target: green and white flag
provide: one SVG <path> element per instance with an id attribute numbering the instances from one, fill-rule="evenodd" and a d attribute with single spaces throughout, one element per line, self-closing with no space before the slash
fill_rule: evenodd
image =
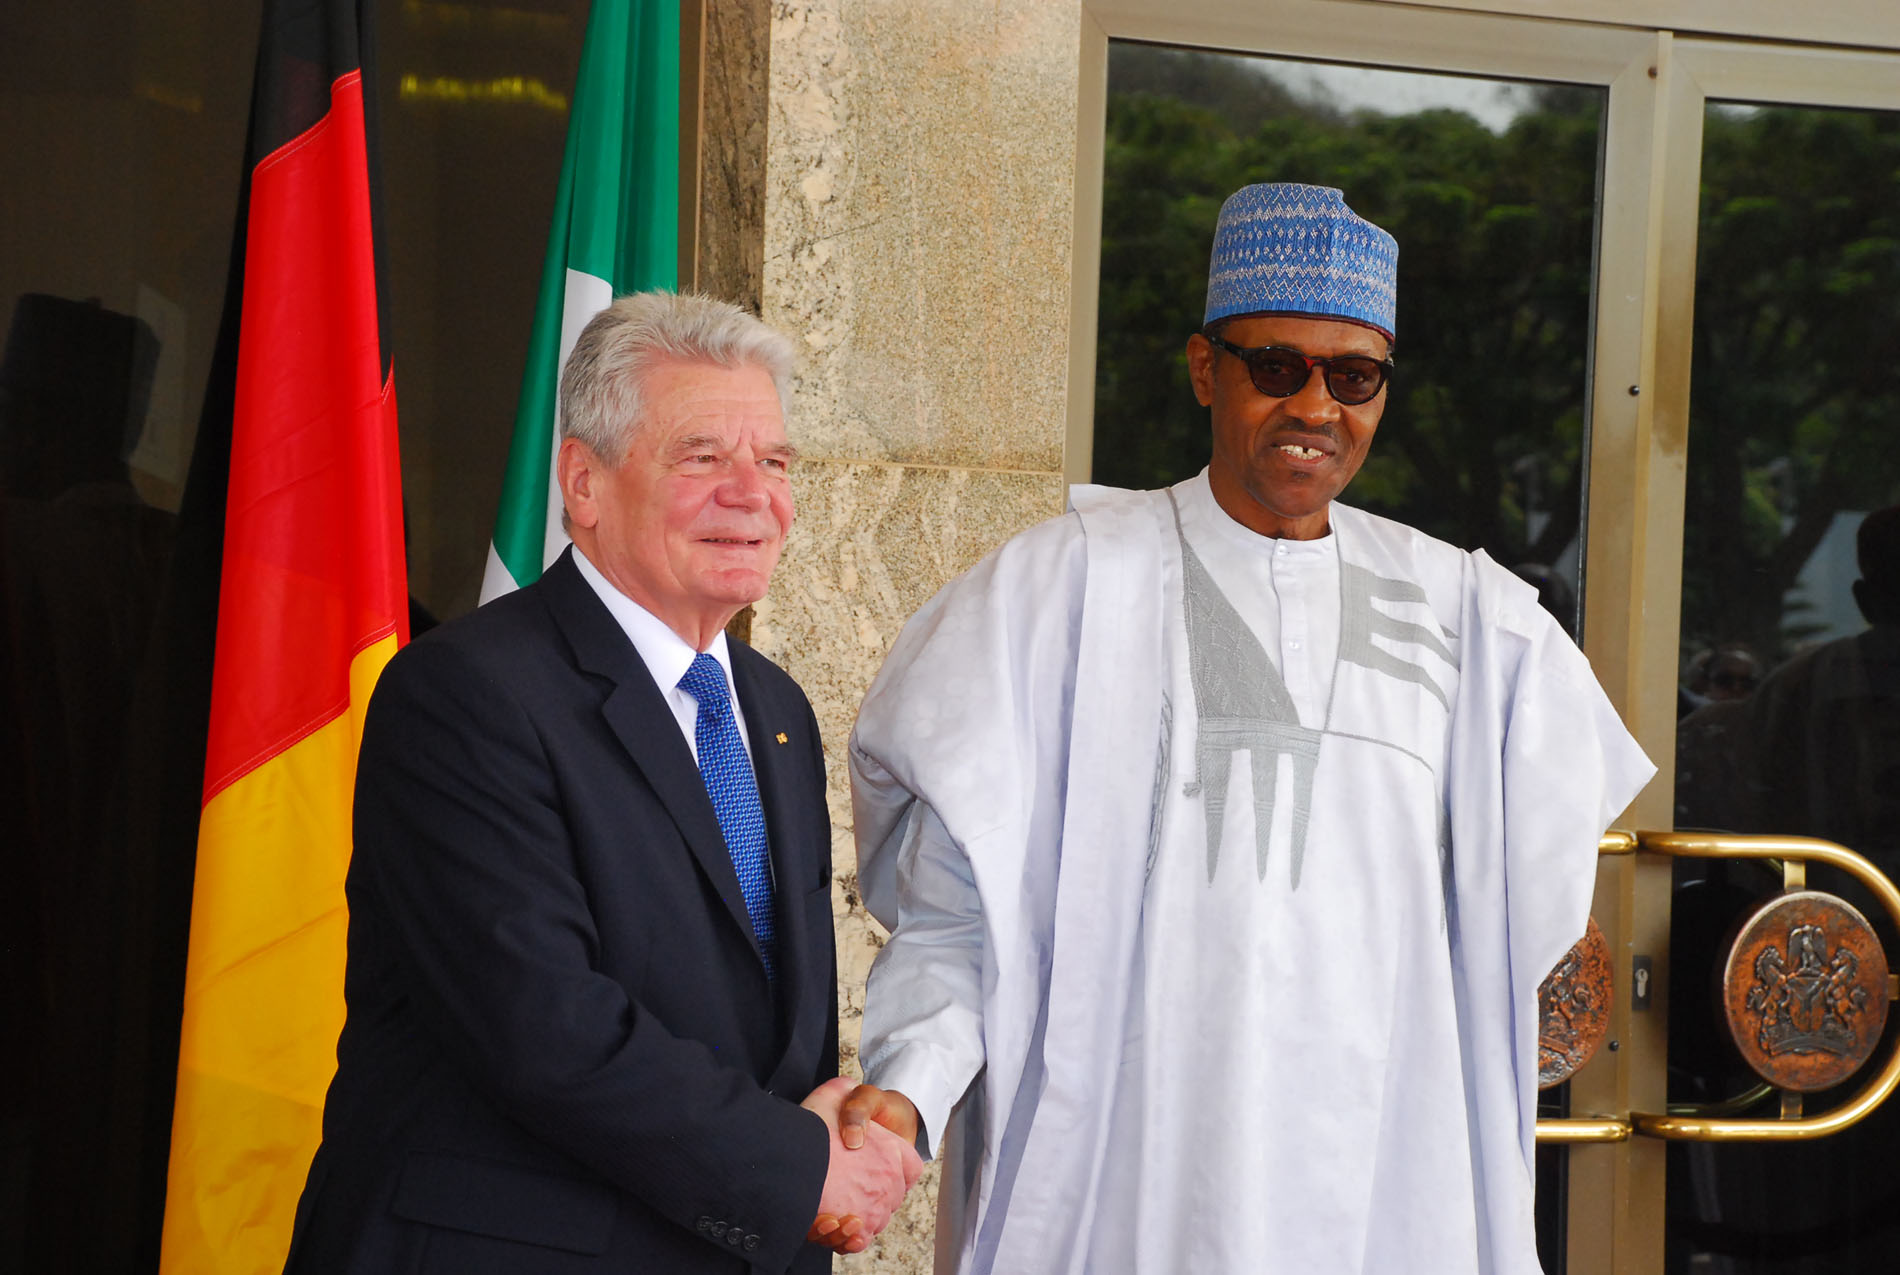
<path id="1" fill-rule="evenodd" d="M 561 176 L 503 490 L 481 593 L 483 603 L 536 580 L 569 542 L 561 526 L 562 505 L 552 466 L 556 448 L 556 399 L 561 368 L 586 322 L 618 294 L 677 285 L 680 47 L 679 0 L 593 0 L 571 110 Z"/>

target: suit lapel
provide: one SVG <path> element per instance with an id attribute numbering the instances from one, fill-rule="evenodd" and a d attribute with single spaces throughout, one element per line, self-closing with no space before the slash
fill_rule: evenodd
<path id="1" fill-rule="evenodd" d="M 571 561 L 572 547 L 543 576 L 538 586 L 555 620 L 572 645 L 578 666 L 614 684 L 602 703 L 603 717 L 667 810 L 689 848 L 734 920 L 758 952 L 741 887 L 701 776 L 666 701 L 631 642 Z"/>

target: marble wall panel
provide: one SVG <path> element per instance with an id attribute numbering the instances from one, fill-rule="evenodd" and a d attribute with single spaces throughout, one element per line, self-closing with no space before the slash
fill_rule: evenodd
<path id="1" fill-rule="evenodd" d="M 799 401 L 815 407 L 803 446 L 821 456 L 1055 472 L 1062 467 L 1080 5 L 1074 0 L 779 0 L 772 31 L 764 313 L 804 341 Z"/>
<path id="2" fill-rule="evenodd" d="M 691 283 L 698 290 L 757 310 L 762 286 L 771 0 L 719 0 L 704 5 L 702 25 L 701 102 L 699 184 Z"/>
<path id="3" fill-rule="evenodd" d="M 828 802 L 833 829 L 834 917 L 838 939 L 842 1065 L 854 1076 L 866 978 L 885 933 L 863 908 L 858 892 L 845 749 L 858 705 L 905 621 L 946 581 L 970 566 L 1013 533 L 1063 511 L 1065 489 L 1060 475 L 820 460 L 802 461 L 794 470 L 798 518 L 767 598 L 754 606 L 750 642 L 793 674 L 812 701 L 826 745 Z M 853 1275 L 905 1275 L 930 1271 L 934 1228 L 936 1170 L 934 1165 L 870 1252 L 839 1264 Z"/>
<path id="4" fill-rule="evenodd" d="M 905 621 L 944 584 L 1019 530 L 1064 511 L 1065 489 L 1061 475 L 820 460 L 800 462 L 794 470 L 797 520 L 768 597 L 755 605 L 750 642 L 797 678 L 814 705 L 831 762 L 834 824 L 850 824 L 841 752 L 864 693 Z"/>
<path id="5" fill-rule="evenodd" d="M 790 428 L 805 458 L 794 472 L 800 516 L 770 593 L 751 616 L 750 641 L 794 674 L 811 698 L 827 743 L 845 1071 L 855 1074 L 865 977 L 885 935 L 859 902 L 844 749 L 860 701 L 905 620 L 945 582 L 1015 532 L 1062 511 L 1080 0 L 773 0 L 770 39 L 762 314 L 803 346 Z M 852 1275 L 908 1275 L 932 1269 L 935 1166 L 870 1252 L 837 1264 Z"/>

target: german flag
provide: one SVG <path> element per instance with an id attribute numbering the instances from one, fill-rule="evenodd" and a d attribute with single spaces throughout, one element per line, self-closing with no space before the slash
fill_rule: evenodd
<path id="1" fill-rule="evenodd" d="M 162 1273 L 278 1271 L 308 1166 L 320 1137 L 321 1112 L 342 1020 L 351 798 L 363 713 L 379 672 L 408 634 L 393 374 L 379 314 L 368 0 L 266 0 L 230 289 L 241 294 L 233 389 L 216 648 L 161 1260 Z"/>

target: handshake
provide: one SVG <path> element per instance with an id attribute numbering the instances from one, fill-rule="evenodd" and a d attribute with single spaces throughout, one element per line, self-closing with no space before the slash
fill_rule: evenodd
<path id="1" fill-rule="evenodd" d="M 915 1148 L 918 1120 L 916 1109 L 904 1095 L 836 1077 L 817 1088 L 800 1104 L 823 1118 L 830 1137 L 830 1157 L 817 1216 L 806 1238 L 840 1253 L 861 1253 L 888 1222 L 922 1171 L 922 1160 Z"/>

